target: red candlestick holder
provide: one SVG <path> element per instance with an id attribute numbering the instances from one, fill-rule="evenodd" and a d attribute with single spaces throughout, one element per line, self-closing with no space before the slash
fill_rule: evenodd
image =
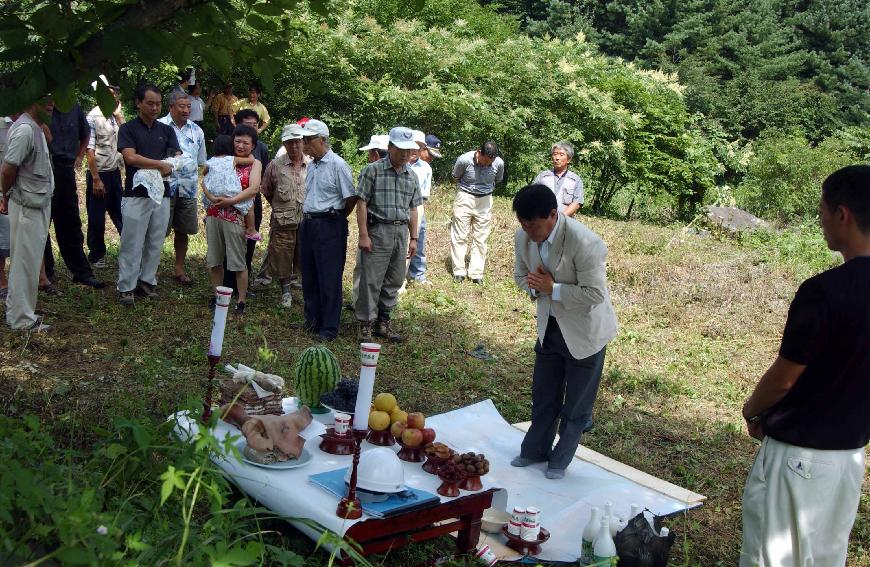
<path id="1" fill-rule="evenodd" d="M 360 456 L 361 444 L 368 434 L 368 429 L 360 430 L 353 429 L 352 433 L 354 440 L 354 448 L 351 472 L 347 495 L 341 499 L 337 507 L 336 512 L 336 516 L 346 519 L 357 519 L 362 516 L 362 512 L 360 500 L 356 496 L 357 472 Z"/>
<path id="2" fill-rule="evenodd" d="M 210 420 L 212 413 L 212 401 L 214 390 L 214 380 L 216 367 L 222 357 L 209 354 L 208 353 L 207 358 L 209 366 L 208 375 L 208 379 L 206 393 L 203 403 L 204 410 L 201 419 L 202 423 L 207 424 Z"/>

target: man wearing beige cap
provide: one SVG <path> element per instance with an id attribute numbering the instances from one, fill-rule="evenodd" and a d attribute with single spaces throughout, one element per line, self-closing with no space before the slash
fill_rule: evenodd
<path id="1" fill-rule="evenodd" d="M 261 192 L 272 208 L 268 249 L 269 273 L 280 281 L 282 294 L 281 307 L 290 308 L 293 300 L 290 291 L 291 277 L 299 272 L 299 266 L 294 264 L 294 254 L 298 244 L 298 231 L 302 218 L 302 207 L 305 197 L 305 186 L 308 163 L 305 158 L 302 149 L 302 128 L 295 124 L 287 124 L 282 130 L 281 139 L 286 152 L 270 162 L 263 177 Z"/>
<path id="2" fill-rule="evenodd" d="M 359 340 L 371 340 L 372 334 L 399 343 L 404 339 L 390 328 L 390 314 L 397 303 L 398 291 L 404 281 L 406 273 L 406 260 L 415 254 L 418 237 L 417 207 L 422 203 L 417 177 L 408 165 L 412 151 L 418 148 L 411 129 L 397 126 L 390 131 L 387 156 L 365 167 L 360 174 L 356 192 L 360 258 L 361 263 L 359 293 L 355 307 L 355 314 L 359 324 Z"/>

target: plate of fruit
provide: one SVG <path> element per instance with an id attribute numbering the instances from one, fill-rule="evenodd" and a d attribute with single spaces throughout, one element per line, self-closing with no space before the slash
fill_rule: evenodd
<path id="1" fill-rule="evenodd" d="M 451 462 L 455 463 L 458 467 L 462 468 L 465 473 L 465 478 L 459 485 L 460 488 L 471 491 L 477 491 L 483 488 L 480 477 L 488 473 L 490 464 L 483 453 L 467 452 L 461 454 L 457 453 L 450 458 Z"/>

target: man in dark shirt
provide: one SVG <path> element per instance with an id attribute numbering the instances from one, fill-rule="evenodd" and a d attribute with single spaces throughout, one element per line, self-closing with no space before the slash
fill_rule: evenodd
<path id="1" fill-rule="evenodd" d="M 841 253 L 845 263 L 803 282 L 791 304 L 778 357 L 761 379 L 742 410 L 750 435 L 763 441 L 745 485 L 743 497 L 743 544 L 740 567 L 792 565 L 845 565 L 849 533 L 859 504 L 864 467 L 864 448 L 870 440 L 870 165 L 849 166 L 832 174 L 823 182 L 820 212 L 822 230 L 829 248 Z"/>
<path id="2" fill-rule="evenodd" d="M 181 154 L 181 149 L 172 127 L 157 120 L 161 110 L 162 92 L 152 83 L 137 88 L 135 100 L 139 114 L 136 118 L 121 125 L 118 136 L 118 146 L 126 165 L 125 187 L 122 199 L 122 215 L 123 229 L 120 242 L 118 284 L 119 300 L 122 305 L 133 305 L 135 293 L 151 298 L 156 297 L 156 273 L 169 220 L 170 202 L 170 190 L 168 182 L 162 180 L 162 198 L 158 187 L 149 189 L 144 182 L 133 183 L 139 169 L 158 170 L 165 179 L 172 171 L 172 166 L 163 159 Z"/>
<path id="3" fill-rule="evenodd" d="M 67 112 L 62 112 L 55 108 L 53 112 L 50 125 L 51 137 L 49 148 L 52 160 L 55 189 L 52 199 L 51 215 L 60 252 L 74 282 L 98 288 L 106 287 L 104 283 L 95 279 L 92 268 L 84 252 L 84 236 L 82 232 L 75 172 L 81 168 L 82 161 L 90 136 L 90 129 L 80 105 L 76 104 Z M 49 238 L 46 242 L 44 257 L 46 272 L 50 278 L 54 278 L 54 258 Z"/>

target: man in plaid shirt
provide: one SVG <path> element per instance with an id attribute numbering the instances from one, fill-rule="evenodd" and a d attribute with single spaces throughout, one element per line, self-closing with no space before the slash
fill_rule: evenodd
<path id="1" fill-rule="evenodd" d="M 364 341 L 371 340 L 373 334 L 399 343 L 404 339 L 392 330 L 390 324 L 390 313 L 397 303 L 398 291 L 406 277 L 406 259 L 413 257 L 416 252 L 418 236 L 418 224 L 417 207 L 423 203 L 416 174 L 408 166 L 412 150 L 417 149 L 412 130 L 404 127 L 395 127 L 390 131 L 387 156 L 366 166 L 360 174 L 356 194 L 358 198 L 356 207 L 361 265 L 359 291 L 355 306 L 356 317 L 359 322 L 359 338 Z"/>

